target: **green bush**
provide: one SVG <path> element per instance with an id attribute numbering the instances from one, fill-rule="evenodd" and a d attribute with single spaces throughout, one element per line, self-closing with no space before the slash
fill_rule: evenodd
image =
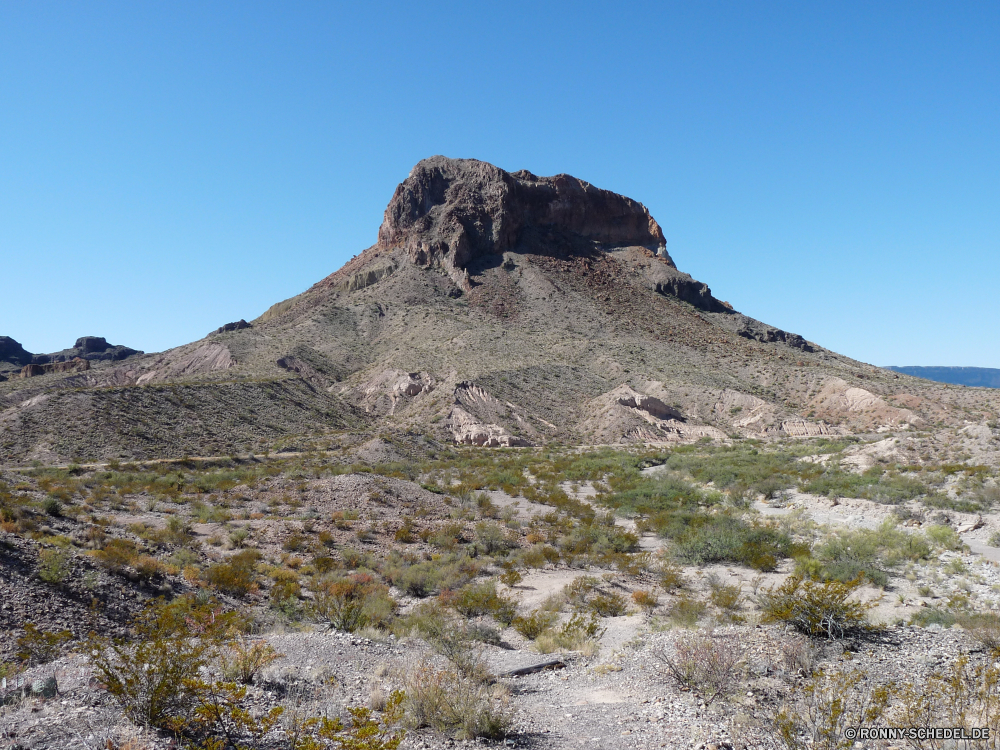
<path id="1" fill-rule="evenodd" d="M 824 636 L 828 639 L 839 639 L 853 633 L 869 631 L 875 628 L 867 622 L 867 612 L 877 606 L 877 602 L 863 603 L 849 598 L 862 582 L 862 578 L 847 582 L 833 580 L 825 582 L 812 581 L 791 575 L 781 586 L 764 589 L 759 593 L 758 598 L 765 622 L 784 622 L 792 625 L 800 632 L 810 636 Z"/>
<path id="2" fill-rule="evenodd" d="M 211 565 L 205 572 L 205 578 L 208 583 L 221 591 L 239 597 L 243 597 L 256 590 L 258 578 L 256 571 L 256 566 L 261 557 L 260 552 L 255 549 L 244 549 L 232 555 L 226 562 L 222 562 Z"/>
<path id="3" fill-rule="evenodd" d="M 40 579 L 48 583 L 57 584 L 63 582 L 71 573 L 72 554 L 66 550 L 56 549 L 44 549 L 39 554 L 39 567 L 38 572 Z"/>
<path id="4" fill-rule="evenodd" d="M 911 477 L 903 476 L 879 466 L 875 466 L 861 474 L 856 474 L 831 467 L 820 476 L 804 484 L 803 491 L 814 494 L 835 497 L 861 498 L 887 504 L 898 504 L 930 494 L 931 490 L 919 480 Z"/>
<path id="5" fill-rule="evenodd" d="M 475 531 L 477 544 L 485 554 L 491 554 L 502 553 L 515 546 L 509 538 L 504 528 L 495 522 L 484 522 L 476 523 Z"/>
<path id="6" fill-rule="evenodd" d="M 133 563 L 140 554 L 136 543 L 129 540 L 115 538 L 108 541 L 104 548 L 93 553 L 94 557 L 103 565 L 110 570 L 119 571 Z"/>
<path id="7" fill-rule="evenodd" d="M 590 599 L 587 604 L 588 608 L 595 614 L 602 617 L 616 617 L 624 615 L 627 610 L 627 600 L 625 596 L 618 592 L 600 592 Z"/>
<path id="8" fill-rule="evenodd" d="M 668 613 L 669 619 L 676 625 L 687 628 L 692 628 L 696 626 L 698 621 L 704 614 L 707 610 L 707 605 L 705 602 L 685 594 L 677 598 L 671 607 Z"/>
<path id="9" fill-rule="evenodd" d="M 256 676 L 266 667 L 284 655 L 277 652 L 270 644 L 263 640 L 238 640 L 229 644 L 227 651 L 220 656 L 220 667 L 223 675 L 227 680 L 231 680 L 247 685 L 251 684 Z"/>
<path id="10" fill-rule="evenodd" d="M 558 613 L 537 609 L 527 615 L 515 617 L 512 624 L 516 631 L 526 638 L 533 640 L 546 631 L 555 623 L 558 618 Z"/>
<path id="11" fill-rule="evenodd" d="M 138 725 L 172 729 L 179 728 L 197 705 L 194 683 L 202 667 L 206 666 L 217 653 L 220 640 L 230 622 L 208 607 L 169 606 L 154 602 L 141 613 L 134 624 L 135 639 L 130 642 L 123 639 L 113 640 L 91 634 L 88 646 L 92 663 L 103 684 L 129 717 Z"/>
<path id="12" fill-rule="evenodd" d="M 413 728 L 430 727 L 438 731 L 450 733 L 461 739 L 502 739 L 511 731 L 513 720 L 513 712 L 509 705 L 509 698 L 500 686 L 491 685 L 487 679 L 468 676 L 461 671 L 450 667 L 442 669 L 426 661 L 416 665 L 405 673 L 405 698 L 403 702 L 405 719 Z"/>
<path id="13" fill-rule="evenodd" d="M 73 638 L 72 633 L 66 630 L 56 632 L 40 631 L 32 622 L 24 623 L 24 634 L 16 640 L 18 658 L 26 666 L 35 666 L 47 663 L 57 658 L 60 654 L 62 647 Z"/>
<path id="14" fill-rule="evenodd" d="M 948 525 L 930 525 L 925 532 L 926 537 L 935 545 L 946 550 L 956 550 L 961 549 L 965 546 L 957 532 Z"/>
<path id="15" fill-rule="evenodd" d="M 498 594 L 495 580 L 490 580 L 480 583 L 470 583 L 458 591 L 452 603 L 456 610 L 468 618 L 483 615 L 491 615 L 504 625 L 509 625 L 516 615 L 516 602 L 511 598 Z"/>
<path id="16" fill-rule="evenodd" d="M 396 603 L 389 595 L 388 588 L 369 574 L 356 573 L 343 578 L 339 578 L 325 583 L 316 594 L 313 607 L 315 615 L 330 623 L 331 628 L 347 632 L 353 632 L 368 626 L 385 627 L 391 624 L 396 608 Z"/>
<path id="17" fill-rule="evenodd" d="M 422 598 L 442 590 L 457 590 L 476 577 L 482 567 L 483 563 L 461 555 L 443 556 L 439 560 L 418 562 L 412 564 L 399 558 L 390 561 L 385 568 L 385 575 L 395 586 L 412 596 Z"/>
<path id="18" fill-rule="evenodd" d="M 775 570 L 779 559 L 801 553 L 806 549 L 801 545 L 796 545 L 787 533 L 772 526 L 746 521 L 737 516 L 726 513 L 711 514 L 700 511 L 679 511 L 674 513 L 664 513 L 653 519 L 658 523 L 660 534 L 674 541 L 677 556 L 691 564 L 736 563 L 767 572 Z"/>

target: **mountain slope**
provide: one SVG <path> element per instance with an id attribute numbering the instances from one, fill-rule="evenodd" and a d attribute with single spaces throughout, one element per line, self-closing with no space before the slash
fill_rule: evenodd
<path id="1" fill-rule="evenodd" d="M 0 447 L 4 460 L 126 457 L 269 449 L 294 440 L 346 430 L 364 433 L 404 429 L 473 445 L 530 445 L 550 442 L 601 443 L 677 441 L 730 435 L 793 436 L 893 429 L 990 416 L 998 403 L 987 396 L 948 389 L 860 363 L 738 313 L 672 263 L 660 227 L 641 204 L 566 175 L 543 179 L 525 171 L 509 173 L 482 162 L 434 157 L 418 164 L 389 201 L 377 243 L 302 294 L 277 304 L 248 326 L 227 326 L 197 342 L 116 365 L 105 363 L 69 378 L 54 374 L 0 384 Z M 198 405 L 181 425 L 172 392 L 183 383 L 184 401 Z M 127 420 L 138 420 L 144 439 L 136 440 Z"/>

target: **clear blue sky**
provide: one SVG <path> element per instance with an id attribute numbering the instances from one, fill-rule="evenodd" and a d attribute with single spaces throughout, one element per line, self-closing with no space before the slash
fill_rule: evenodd
<path id="1" fill-rule="evenodd" d="M 385 205 L 414 162 L 433 154 L 484 159 L 509 170 L 572 174 L 644 202 L 661 224 L 676 262 L 738 310 L 874 364 L 1000 366 L 996 304 L 1000 274 L 1000 4 L 990 3 L 578 3 L 225 3 L 173 2 L 7 2 L 0 5 L 0 330 L 36 353 L 61 349 L 86 334 L 154 352 L 188 342 L 231 320 L 256 317 L 271 304 L 302 291 L 374 242 Z"/>

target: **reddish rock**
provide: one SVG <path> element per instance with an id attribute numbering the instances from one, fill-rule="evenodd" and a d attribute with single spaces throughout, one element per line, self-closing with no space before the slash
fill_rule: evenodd
<path id="1" fill-rule="evenodd" d="M 44 364 L 33 364 L 25 365 L 20 372 L 20 378 L 28 378 L 48 373 L 55 372 L 84 371 L 91 369 L 89 360 L 83 359 L 78 357 L 71 360 L 63 362 L 55 362 Z"/>

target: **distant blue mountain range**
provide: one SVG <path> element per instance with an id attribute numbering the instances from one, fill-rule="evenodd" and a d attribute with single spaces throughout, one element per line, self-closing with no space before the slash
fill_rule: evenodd
<path id="1" fill-rule="evenodd" d="M 933 381 L 960 385 L 981 387 L 1000 388 L 1000 369 L 972 367 L 958 367 L 886 366 L 885 369 Z"/>

